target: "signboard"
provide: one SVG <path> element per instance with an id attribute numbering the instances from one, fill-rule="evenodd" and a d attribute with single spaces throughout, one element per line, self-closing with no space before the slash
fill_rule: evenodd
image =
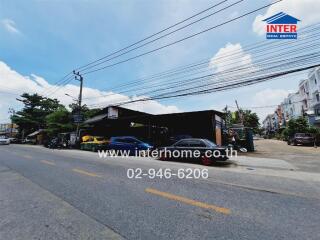
<path id="1" fill-rule="evenodd" d="M 266 30 L 266 38 L 269 39 L 297 39 L 297 24 L 300 20 L 287 14 L 283 12 L 281 12 L 268 18 L 263 20 L 263 21 L 267 23 Z"/>
<path id="2" fill-rule="evenodd" d="M 77 139 L 77 135 L 74 131 L 74 133 L 70 133 L 70 145 L 76 145 Z"/>
<path id="3" fill-rule="evenodd" d="M 113 107 L 108 107 L 108 118 L 111 119 L 118 119 L 118 109 Z"/>
<path id="4" fill-rule="evenodd" d="M 74 123 L 82 123 L 84 119 L 83 115 L 79 113 L 73 115 L 73 119 Z"/>

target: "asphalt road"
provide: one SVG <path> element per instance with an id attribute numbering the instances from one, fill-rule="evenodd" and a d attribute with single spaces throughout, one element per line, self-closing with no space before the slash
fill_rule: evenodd
<path id="1" fill-rule="evenodd" d="M 209 179 L 202 180 L 170 178 L 166 179 L 142 177 L 142 179 L 128 179 L 127 168 L 139 168 L 143 169 L 168 167 L 174 170 L 181 168 L 205 168 L 199 165 L 130 158 L 126 159 L 115 158 L 99 159 L 97 154 L 79 151 L 51 150 L 33 146 L 12 145 L 0 147 L 0 239 L 174 239 L 306 239 L 320 239 L 320 182 L 308 182 L 280 177 L 271 177 L 252 174 L 229 171 L 228 167 L 209 167 Z"/>

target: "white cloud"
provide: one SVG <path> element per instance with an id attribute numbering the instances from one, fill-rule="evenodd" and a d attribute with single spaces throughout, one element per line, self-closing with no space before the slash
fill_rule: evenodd
<path id="1" fill-rule="evenodd" d="M 287 97 L 287 96 L 291 91 L 280 89 L 274 89 L 269 88 L 265 89 L 256 93 L 253 98 L 254 103 L 258 106 L 271 105 L 280 104 L 283 99 Z"/>
<path id="2" fill-rule="evenodd" d="M 8 32 L 16 34 L 19 34 L 20 32 L 17 28 L 15 22 L 13 20 L 9 19 L 2 19 L 1 22 L 1 24 Z"/>
<path id="3" fill-rule="evenodd" d="M 5 122 L 9 121 L 8 110 L 11 106 L 17 110 L 18 110 L 23 106 L 15 99 L 25 92 L 31 93 L 48 94 L 49 97 L 56 98 L 64 105 L 68 105 L 74 101 L 73 99 L 65 95 L 66 94 L 77 97 L 79 93 L 79 86 L 71 84 L 68 84 L 64 86 L 52 96 L 49 95 L 55 88 L 55 86 L 50 84 L 44 79 L 34 74 L 30 76 L 24 76 L 13 70 L 3 62 L 0 61 L 0 96 L 1 100 L 0 105 L 0 121 Z M 103 106 L 114 103 L 131 100 L 128 96 L 86 87 L 83 87 L 83 93 L 84 99 L 83 104 L 91 105 L 95 104 Z M 178 112 L 179 110 L 176 106 L 164 105 L 156 101 L 148 101 L 146 102 L 139 102 L 130 104 L 128 108 L 151 113 L 165 113 Z M 141 98 L 142 96 L 131 98 L 134 99 Z M 101 96 L 108 95 L 105 97 Z"/>
<path id="4" fill-rule="evenodd" d="M 268 88 L 263 90 L 256 93 L 255 94 L 252 98 L 252 106 L 262 107 L 264 108 L 258 108 L 252 109 L 253 111 L 257 113 L 262 123 L 263 120 L 268 114 L 273 113 L 276 108 L 272 105 L 279 105 L 288 95 L 288 94 L 294 92 L 290 90 L 276 89 L 275 89 Z M 269 106 L 271 107 L 266 107 Z"/>
<path id="5" fill-rule="evenodd" d="M 320 0 L 284 0 L 283 1 L 273 5 L 268 8 L 265 14 L 261 15 L 261 14 L 256 17 L 253 23 L 253 31 L 260 35 L 265 34 L 265 24 L 262 20 L 280 12 L 284 12 L 297 18 L 302 21 L 297 24 L 301 27 L 307 26 L 316 23 L 320 21 Z"/>
<path id="6" fill-rule="evenodd" d="M 229 43 L 227 43 L 225 47 L 219 49 L 219 51 L 211 58 L 209 66 L 218 72 L 229 70 L 227 69 L 246 67 L 246 71 L 238 71 L 237 74 L 241 73 L 242 74 L 250 70 L 251 72 L 254 68 L 254 67 L 252 63 L 252 59 L 251 55 L 245 52 L 242 47 L 240 43 L 233 44 Z"/>

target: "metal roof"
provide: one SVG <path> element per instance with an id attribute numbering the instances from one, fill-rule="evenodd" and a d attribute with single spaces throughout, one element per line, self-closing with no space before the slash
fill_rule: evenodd
<path id="1" fill-rule="evenodd" d="M 31 137 L 35 136 L 44 131 L 43 129 L 40 129 L 28 135 L 27 136 L 27 137 Z"/>
<path id="2" fill-rule="evenodd" d="M 108 117 L 108 116 L 107 112 L 106 114 L 101 114 L 93 117 L 89 119 L 84 122 L 86 124 L 94 123 L 102 120 Z"/>

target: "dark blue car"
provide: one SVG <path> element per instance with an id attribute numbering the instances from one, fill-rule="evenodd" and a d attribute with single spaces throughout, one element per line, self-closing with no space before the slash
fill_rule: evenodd
<path id="1" fill-rule="evenodd" d="M 122 136 L 120 137 L 112 137 L 110 138 L 110 142 L 108 145 L 108 149 L 121 150 L 123 150 L 130 151 L 130 155 L 135 155 L 135 153 L 136 151 L 152 149 L 154 147 L 149 144 L 144 142 L 134 137 L 130 136 Z"/>

